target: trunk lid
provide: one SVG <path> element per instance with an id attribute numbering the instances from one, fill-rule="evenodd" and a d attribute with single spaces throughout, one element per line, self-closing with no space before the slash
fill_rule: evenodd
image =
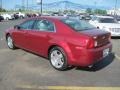
<path id="1" fill-rule="evenodd" d="M 94 30 L 87 30 L 78 32 L 85 35 L 86 35 L 90 37 L 94 40 L 95 47 L 100 47 L 105 45 L 109 43 L 110 41 L 110 33 L 108 32 L 97 29 L 92 29 Z"/>

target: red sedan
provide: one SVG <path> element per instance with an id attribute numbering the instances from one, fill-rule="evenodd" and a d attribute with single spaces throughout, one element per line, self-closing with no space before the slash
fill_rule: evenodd
<path id="1" fill-rule="evenodd" d="M 110 39 L 111 37 L 109 32 L 107 32 L 100 30 L 97 29 L 88 23 L 84 21 L 65 17 L 36 17 L 38 18 L 34 18 L 28 19 L 18 25 L 14 26 L 15 27 L 7 30 L 6 31 L 6 39 L 8 46 L 10 49 L 14 49 L 17 47 L 24 49 L 37 54 L 41 56 L 46 57 L 49 59 L 51 64 L 55 69 L 60 70 L 64 70 L 69 66 L 80 66 L 87 67 L 92 65 L 99 61 L 103 58 L 107 56 L 108 56 L 112 49 L 112 45 L 110 41 Z"/>

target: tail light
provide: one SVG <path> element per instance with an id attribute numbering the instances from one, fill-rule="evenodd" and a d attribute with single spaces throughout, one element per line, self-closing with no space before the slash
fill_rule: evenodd
<path id="1" fill-rule="evenodd" d="M 93 48 L 95 47 L 95 43 L 94 39 L 89 39 L 87 45 L 87 47 L 88 49 Z"/>

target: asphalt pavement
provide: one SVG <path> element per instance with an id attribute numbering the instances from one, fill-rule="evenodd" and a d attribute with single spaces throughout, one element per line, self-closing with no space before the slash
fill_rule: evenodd
<path id="1" fill-rule="evenodd" d="M 95 65 L 92 69 L 77 67 L 71 68 L 65 71 L 58 71 L 51 67 L 51 66 L 48 60 L 44 58 L 21 49 L 11 50 L 6 46 L 4 31 L 9 28 L 21 22 L 21 20 L 13 20 L 15 21 L 10 21 L 0 22 L 0 90 L 38 90 L 42 88 L 47 89 L 51 88 L 51 90 L 52 90 L 56 87 L 52 87 L 55 86 L 63 89 L 65 87 L 120 87 L 120 38 L 116 38 L 111 40 L 111 41 L 113 45 L 113 53 L 109 55 L 109 56 L 105 58 L 100 62 Z M 83 89 L 86 90 L 88 89 Z"/>

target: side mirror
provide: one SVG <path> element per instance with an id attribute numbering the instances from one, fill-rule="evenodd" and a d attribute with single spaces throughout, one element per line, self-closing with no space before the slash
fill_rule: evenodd
<path id="1" fill-rule="evenodd" d="M 18 25 L 16 25 L 15 24 L 14 29 L 18 29 L 18 30 L 22 28 Z"/>

